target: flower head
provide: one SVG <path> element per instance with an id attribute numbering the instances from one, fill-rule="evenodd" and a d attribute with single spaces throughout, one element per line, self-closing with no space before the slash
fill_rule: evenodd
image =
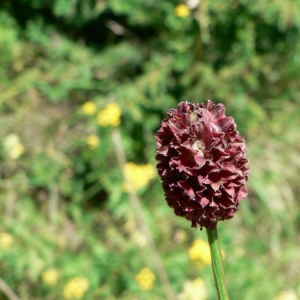
<path id="1" fill-rule="evenodd" d="M 100 140 L 98 136 L 93 134 L 94 135 L 89 135 L 87 138 L 86 142 L 88 146 L 91 150 L 95 149 L 100 144 Z"/>
<path id="2" fill-rule="evenodd" d="M 120 106 L 116 103 L 109 103 L 104 109 L 100 111 L 99 112 L 97 116 L 97 120 L 100 125 L 105 127 L 106 126 L 110 125 L 115 127 L 120 125 L 121 121 L 122 110 L 121 110 Z"/>
<path id="3" fill-rule="evenodd" d="M 59 276 L 59 272 L 55 269 L 54 268 L 50 268 L 42 273 L 42 279 L 44 283 L 50 286 L 55 286 L 57 284 Z"/>
<path id="4" fill-rule="evenodd" d="M 176 16 L 183 18 L 184 18 L 190 15 L 191 12 L 189 7 L 187 5 L 183 4 L 178 4 L 175 8 L 174 12 Z"/>
<path id="5" fill-rule="evenodd" d="M 138 165 L 134 163 L 130 162 L 129 162 L 124 166 L 124 171 L 130 181 L 131 182 L 134 189 L 137 190 L 144 187 L 148 185 L 149 181 L 153 179 L 155 176 L 155 167 L 151 164 L 149 163 L 141 165 Z M 125 191 L 129 192 L 131 189 L 130 185 L 128 183 L 124 185 Z"/>
<path id="6" fill-rule="evenodd" d="M 85 294 L 89 287 L 89 282 L 86 278 L 82 277 L 75 277 L 68 282 L 64 289 L 64 298 L 67 299 L 79 299 L 83 298 L 84 294 Z"/>
<path id="7" fill-rule="evenodd" d="M 197 264 L 200 268 L 204 267 L 206 265 L 210 265 L 211 263 L 211 257 L 210 248 L 209 244 L 205 241 L 201 239 L 196 239 L 193 244 L 189 249 L 188 253 L 191 260 Z M 221 254 L 223 259 L 225 259 L 226 255 L 224 251 L 222 250 L 221 249 Z"/>
<path id="8" fill-rule="evenodd" d="M 192 228 L 198 226 L 214 229 L 218 221 L 232 218 L 239 207 L 239 201 L 246 197 L 248 192 L 245 185 L 249 172 L 245 141 L 236 129 L 236 125 L 232 117 L 226 117 L 224 105 L 220 104 L 215 104 L 208 99 L 207 103 L 195 104 L 187 102 L 181 102 L 176 109 L 169 110 L 168 117 L 163 120 L 161 126 L 156 135 L 157 141 L 156 159 L 158 160 L 157 168 L 162 181 L 168 205 L 173 208 L 176 215 L 184 217 L 192 222 Z"/>
<path id="9" fill-rule="evenodd" d="M 143 268 L 139 274 L 135 278 L 142 290 L 148 291 L 152 289 L 155 280 L 155 276 L 153 272 L 148 268 Z"/>
<path id="10" fill-rule="evenodd" d="M 201 239 L 198 239 L 194 241 L 193 245 L 189 248 L 189 252 L 188 253 L 191 260 L 195 262 L 201 267 L 205 265 L 210 265 L 211 263 L 211 257 L 209 244 L 205 241 Z"/>
<path id="11" fill-rule="evenodd" d="M 85 113 L 89 115 L 92 115 L 96 113 L 97 108 L 95 103 L 91 101 L 87 101 L 89 102 L 85 102 L 82 107 L 82 108 L 84 112 Z"/>

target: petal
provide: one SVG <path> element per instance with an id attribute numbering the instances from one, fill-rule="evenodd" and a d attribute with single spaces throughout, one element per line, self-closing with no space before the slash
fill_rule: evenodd
<path id="1" fill-rule="evenodd" d="M 194 154 L 194 159 L 197 164 L 199 167 L 200 168 L 206 163 L 207 159 L 198 154 L 196 154 L 195 156 Z"/>
<path id="2" fill-rule="evenodd" d="M 214 121 L 214 117 L 207 109 L 203 108 L 201 110 L 202 116 L 204 123 L 213 123 Z"/>
<path id="3" fill-rule="evenodd" d="M 187 195 L 192 198 L 195 198 L 195 193 L 194 191 L 187 181 L 178 181 L 178 186 L 182 188 L 183 189 L 183 193 Z"/>
<path id="4" fill-rule="evenodd" d="M 162 146 L 164 147 L 161 147 L 156 151 L 161 155 L 167 156 L 168 152 L 170 148 L 169 146 Z"/>
<path id="5" fill-rule="evenodd" d="M 225 108 L 223 104 L 218 104 L 213 107 L 212 111 L 214 115 L 217 120 L 225 118 Z"/>
<path id="6" fill-rule="evenodd" d="M 217 191 L 219 188 L 221 184 L 221 182 L 214 182 L 216 183 L 212 183 L 211 186 L 214 191 Z"/>
<path id="7" fill-rule="evenodd" d="M 231 117 L 228 117 L 224 118 L 220 120 L 219 121 L 218 123 L 222 130 L 223 131 L 227 131 L 232 124 L 234 123 L 234 119 Z"/>
<path id="8" fill-rule="evenodd" d="M 239 201 L 243 199 L 248 195 L 248 191 L 246 187 L 245 186 L 241 186 L 241 187 L 238 193 L 237 197 L 237 201 Z"/>
<path id="9" fill-rule="evenodd" d="M 204 207 L 208 205 L 210 201 L 208 198 L 204 197 L 203 197 L 198 200 L 202 207 Z"/>

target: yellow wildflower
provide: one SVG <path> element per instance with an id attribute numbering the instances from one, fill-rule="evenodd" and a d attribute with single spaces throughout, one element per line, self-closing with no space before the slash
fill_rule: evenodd
<path id="1" fill-rule="evenodd" d="M 14 240 L 12 235 L 8 234 L 10 233 L 3 232 L 1 233 L 0 234 L 0 248 L 4 249 L 5 250 L 6 250 L 10 249 L 12 245 Z"/>
<path id="2" fill-rule="evenodd" d="M 93 150 L 94 149 L 100 144 L 100 140 L 98 136 L 96 135 L 89 135 L 87 138 L 86 142 L 89 148 Z"/>
<path id="3" fill-rule="evenodd" d="M 181 300 L 206 300 L 207 298 L 207 291 L 205 285 L 205 284 L 202 278 L 197 278 L 193 281 L 186 281 L 184 284 L 183 292 L 180 294 L 179 295 L 178 299 Z"/>
<path id="4" fill-rule="evenodd" d="M 79 299 L 83 298 L 84 294 L 85 294 L 89 287 L 89 282 L 86 278 L 82 277 L 75 277 L 68 282 L 64 289 L 64 298 L 67 299 Z"/>
<path id="5" fill-rule="evenodd" d="M 97 119 L 98 123 L 102 126 L 106 126 L 111 125 L 115 127 L 120 125 L 121 121 L 122 110 L 121 110 L 120 106 L 116 103 L 110 103 L 102 110 L 98 112 Z"/>
<path id="6" fill-rule="evenodd" d="M 11 159 L 16 159 L 20 157 L 23 153 L 24 151 L 24 147 L 20 142 L 19 137 L 15 134 L 11 134 L 7 136 L 4 141 L 4 147 L 8 155 Z"/>
<path id="7" fill-rule="evenodd" d="M 207 265 L 211 263 L 211 257 L 209 244 L 205 241 L 201 239 L 196 239 L 193 244 L 190 248 L 188 253 L 191 260 L 195 262 L 201 267 L 205 265 Z"/>
<path id="8" fill-rule="evenodd" d="M 135 164 L 131 162 L 130 162 L 125 165 L 124 170 L 124 171 L 126 175 L 129 179 L 132 184 L 134 189 L 137 190 L 144 187 L 148 185 L 149 181 L 152 180 L 155 176 L 155 169 L 153 165 L 149 163 L 148 164 L 140 165 Z M 130 184 L 126 184 L 124 185 L 125 191 L 129 192 L 130 190 Z"/>
<path id="9" fill-rule="evenodd" d="M 57 283 L 59 277 L 59 273 L 56 269 L 52 268 L 50 268 L 42 273 L 42 279 L 44 283 L 50 286 L 55 286 Z"/>
<path id="10" fill-rule="evenodd" d="M 195 262 L 199 267 L 203 267 L 207 265 L 211 264 L 211 257 L 209 244 L 205 241 L 201 239 L 196 239 L 193 244 L 190 248 L 188 253 L 191 260 Z M 225 253 L 222 249 L 221 252 L 223 259 L 225 259 Z"/>
<path id="11" fill-rule="evenodd" d="M 154 273 L 148 268 L 143 268 L 141 271 L 135 278 L 141 289 L 147 291 L 151 290 L 153 287 L 153 286 L 155 279 L 156 278 Z"/>
<path id="12" fill-rule="evenodd" d="M 181 17 L 179 18 L 184 18 L 190 15 L 191 11 L 189 7 L 185 4 L 178 4 L 175 8 L 174 12 L 176 16 Z"/>
<path id="13" fill-rule="evenodd" d="M 95 114 L 97 109 L 96 104 L 94 102 L 90 101 L 86 102 L 85 102 L 82 107 L 83 110 L 86 114 L 91 115 Z"/>
<path id="14" fill-rule="evenodd" d="M 298 297 L 296 293 L 292 290 L 288 290 L 286 291 L 281 291 L 274 300 L 298 300 Z"/>

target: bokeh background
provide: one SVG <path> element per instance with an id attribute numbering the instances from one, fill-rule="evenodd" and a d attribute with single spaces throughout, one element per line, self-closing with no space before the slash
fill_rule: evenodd
<path id="1" fill-rule="evenodd" d="M 250 195 L 243 201 L 234 219 L 219 224 L 219 229 L 229 290 L 232 299 L 300 300 L 300 257 L 299 250 L 300 208 L 300 167 L 300 2 L 293 0 L 278 1 L 240 0 L 190 0 L 186 2 L 147 0 L 0 0 L 0 160 L 0 300 L 53 299 L 145 299 L 212 300 L 217 298 L 207 247 L 205 231 L 190 228 L 189 222 L 174 215 L 165 202 L 160 182 L 155 169 L 155 134 L 167 112 L 181 101 L 202 102 L 208 99 L 226 104 L 227 114 L 235 117 L 240 133 L 246 137 L 251 170 L 248 186 Z"/>

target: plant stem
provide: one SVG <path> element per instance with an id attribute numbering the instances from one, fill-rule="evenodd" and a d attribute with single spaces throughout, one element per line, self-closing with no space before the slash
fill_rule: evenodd
<path id="1" fill-rule="evenodd" d="M 161 280 L 162 284 L 165 294 L 167 300 L 175 300 L 176 298 L 172 289 L 169 279 L 158 250 L 155 243 L 151 230 L 148 225 L 143 210 L 140 200 L 136 192 L 130 179 L 124 172 L 124 176 L 126 181 L 130 188 L 130 192 L 129 194 L 132 205 L 136 213 L 139 226 L 144 234 L 147 240 L 150 249 L 153 255 L 155 265 L 156 265 L 157 272 Z M 119 129 L 115 129 L 113 132 L 113 140 L 115 147 L 117 158 L 121 169 L 124 170 L 124 166 L 126 165 L 127 161 L 121 138 L 121 135 Z"/>
<path id="2" fill-rule="evenodd" d="M 0 276 L 0 291 L 4 292 L 3 293 L 8 299 L 13 300 L 21 300 L 14 292 L 6 283 Z"/>
<path id="3" fill-rule="evenodd" d="M 219 299 L 220 300 L 229 300 L 229 297 L 227 289 L 225 280 L 225 276 L 222 258 L 220 246 L 218 237 L 217 228 L 213 230 L 207 229 L 208 242 L 209 242 L 212 261 L 212 265 L 216 283 Z"/>

